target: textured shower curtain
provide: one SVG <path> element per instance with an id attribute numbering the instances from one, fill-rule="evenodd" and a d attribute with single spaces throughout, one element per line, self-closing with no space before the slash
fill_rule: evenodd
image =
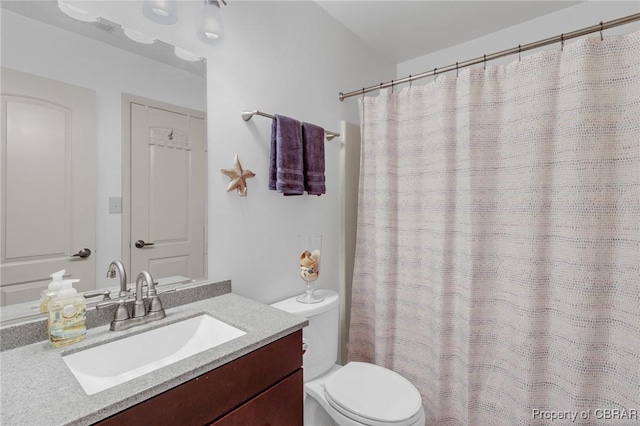
<path id="1" fill-rule="evenodd" d="M 356 256 L 348 359 L 368 361 L 387 367 L 409 379 L 421 392 L 428 425 L 638 424 L 640 411 L 640 32 L 623 36 L 583 39 L 564 47 L 535 54 L 504 66 L 470 69 L 437 77 L 435 82 L 394 92 L 388 90 L 360 100 L 363 138 Z"/>

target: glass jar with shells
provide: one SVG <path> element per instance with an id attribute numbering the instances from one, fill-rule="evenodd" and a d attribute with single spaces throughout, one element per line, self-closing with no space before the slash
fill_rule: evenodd
<path id="1" fill-rule="evenodd" d="M 321 302 L 325 298 L 315 295 L 315 281 L 319 278 L 322 246 L 322 235 L 298 235 L 299 257 L 299 275 L 306 284 L 306 292 L 296 298 L 297 301 L 308 304 Z"/>

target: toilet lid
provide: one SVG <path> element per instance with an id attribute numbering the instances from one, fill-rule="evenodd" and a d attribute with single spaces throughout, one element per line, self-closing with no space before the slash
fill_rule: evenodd
<path id="1" fill-rule="evenodd" d="M 407 380 L 395 372 L 373 364 L 356 362 L 350 362 L 328 378 L 324 383 L 326 400 L 345 416 L 369 425 L 384 425 L 390 423 L 399 426 L 412 424 L 419 415 L 422 404 L 420 395 L 416 388 Z"/>

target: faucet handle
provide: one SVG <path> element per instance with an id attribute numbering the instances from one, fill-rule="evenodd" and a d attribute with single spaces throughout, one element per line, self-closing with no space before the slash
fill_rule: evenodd
<path id="1" fill-rule="evenodd" d="M 132 297 L 121 297 L 123 298 L 115 299 L 108 299 L 110 300 L 100 302 L 95 305 L 96 309 L 101 309 L 114 305 L 118 305 L 118 304 L 132 301 L 135 299 Z"/>
<path id="2" fill-rule="evenodd" d="M 96 304 L 96 309 L 102 309 L 114 305 L 118 305 L 117 309 L 116 309 L 114 317 L 114 321 L 120 321 L 128 319 L 130 316 L 125 304 L 129 299 L 121 298 L 117 300 L 112 300 Z"/>
<path id="3" fill-rule="evenodd" d="M 176 291 L 175 287 L 170 289 L 167 289 L 160 292 L 158 292 L 154 295 L 150 297 L 150 300 L 149 313 L 153 312 L 157 312 L 164 311 L 163 307 L 162 302 L 159 297 L 159 293 L 160 294 Z"/>
<path id="4" fill-rule="evenodd" d="M 119 297 L 122 298 L 129 298 L 133 296 L 133 291 L 132 293 L 131 289 L 127 289 L 124 291 L 119 291 Z"/>
<path id="5" fill-rule="evenodd" d="M 152 297 L 158 295 L 156 294 L 160 294 L 157 291 L 158 281 L 152 279 L 152 283 L 148 285 L 146 284 L 145 284 L 147 287 L 147 293 L 148 297 Z"/>
<path id="6" fill-rule="evenodd" d="M 110 295 L 110 290 L 106 290 L 102 291 L 97 291 L 87 292 L 83 293 L 83 297 L 87 299 L 90 298 L 98 296 L 103 296 L 103 301 L 106 301 L 111 300 Z"/>
<path id="7" fill-rule="evenodd" d="M 150 303 L 148 313 L 156 312 L 160 312 L 164 311 L 161 300 L 158 296 L 154 296 L 153 298 L 152 296 Z"/>

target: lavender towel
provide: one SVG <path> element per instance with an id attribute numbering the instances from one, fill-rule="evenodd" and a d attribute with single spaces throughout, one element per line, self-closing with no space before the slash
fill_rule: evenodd
<path id="1" fill-rule="evenodd" d="M 302 128 L 300 122 L 294 119 L 280 115 L 275 115 L 272 124 L 271 144 L 270 153 L 269 188 L 277 191 L 286 195 L 302 195 L 304 191 L 303 160 Z"/>
<path id="2" fill-rule="evenodd" d="M 303 150 L 304 178 L 304 189 L 311 195 L 318 195 L 325 194 L 326 190 L 325 183 L 325 167 L 324 144 L 324 129 L 316 125 L 302 122 L 302 128 Z"/>

